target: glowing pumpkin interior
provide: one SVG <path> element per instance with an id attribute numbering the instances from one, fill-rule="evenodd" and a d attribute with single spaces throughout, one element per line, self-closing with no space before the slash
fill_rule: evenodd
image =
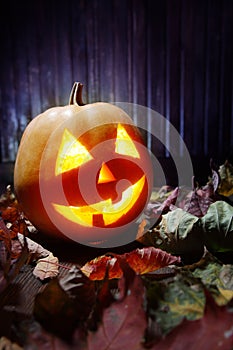
<path id="1" fill-rule="evenodd" d="M 75 206 L 77 205 L 65 205 L 54 203 L 52 204 L 56 212 L 66 219 L 70 221 L 85 227 L 91 227 L 93 226 L 104 227 L 112 225 L 126 215 L 135 206 L 146 183 L 146 177 L 144 173 L 136 182 L 128 186 L 121 192 L 121 198 L 116 201 L 113 200 L 110 196 L 103 200 L 98 202 L 85 205 Z M 88 150 L 68 129 L 65 129 L 63 134 L 56 161 L 55 170 L 55 175 L 58 176 L 79 168 L 94 159 L 93 155 Z M 128 158 L 140 159 L 140 155 L 134 142 L 129 135 L 123 125 L 119 124 L 117 126 L 117 135 L 115 141 L 115 153 Z M 117 183 L 117 179 L 114 174 L 105 162 L 102 162 L 101 168 L 99 170 L 96 181 L 97 186 L 101 184 Z"/>

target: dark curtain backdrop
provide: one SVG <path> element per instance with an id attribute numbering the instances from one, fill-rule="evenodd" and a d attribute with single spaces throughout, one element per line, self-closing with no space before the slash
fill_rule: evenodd
<path id="1" fill-rule="evenodd" d="M 112 102 L 116 101 L 131 102 L 152 108 L 166 117 L 176 128 L 184 140 L 192 157 L 196 159 L 203 157 L 227 158 L 233 149 L 232 83 L 233 79 L 233 54 L 232 50 L 233 34 L 233 0 L 82 0 L 64 1 L 42 0 L 31 1 L 2 1 L 0 7 L 0 48 L 0 162 L 13 162 L 22 133 L 29 121 L 38 114 L 52 106 L 67 104 L 73 81 L 81 81 L 84 85 L 84 100 L 89 102 L 100 101 Z M 157 157 L 167 157 L 166 150 L 153 139 L 151 146 Z"/>

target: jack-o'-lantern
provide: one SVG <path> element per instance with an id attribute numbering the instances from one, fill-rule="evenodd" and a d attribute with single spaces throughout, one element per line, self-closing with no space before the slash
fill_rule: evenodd
<path id="1" fill-rule="evenodd" d="M 112 104 L 100 102 L 84 105 L 82 101 L 82 84 L 75 83 L 71 93 L 69 105 L 49 109 L 32 120 L 27 127 L 21 140 L 16 160 L 14 174 L 14 186 L 16 195 L 23 210 L 31 222 L 42 232 L 55 237 L 67 237 L 77 242 L 91 245 L 97 242 L 109 242 L 113 246 L 125 244 L 132 240 L 126 237 L 132 225 L 143 210 L 149 198 L 152 184 L 152 169 L 149 155 L 140 132 L 131 119 L 122 109 Z"/>

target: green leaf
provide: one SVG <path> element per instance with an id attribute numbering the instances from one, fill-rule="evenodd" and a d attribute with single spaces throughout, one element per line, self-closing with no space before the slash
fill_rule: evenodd
<path id="1" fill-rule="evenodd" d="M 150 284 L 147 289 L 147 296 L 149 316 L 156 320 L 159 325 L 163 335 L 167 334 L 185 319 L 190 320 L 196 320 L 203 317 L 205 305 L 205 296 L 204 289 L 198 281 L 187 273 L 186 277 L 181 273 L 176 276 L 172 282 L 168 283 L 155 281 Z"/>
<path id="2" fill-rule="evenodd" d="M 152 347 L 149 348 L 152 350 L 195 350 L 199 349 L 202 350 L 223 349 L 228 350 L 233 349 L 233 333 L 232 324 L 233 314 L 225 307 L 220 307 L 215 304 L 207 293 L 205 312 L 204 317 L 194 322 L 185 320 L 172 332 L 168 334 L 165 338 L 163 338 Z"/>
<path id="3" fill-rule="evenodd" d="M 194 255 L 198 254 L 203 252 L 203 245 L 200 234 L 201 230 L 199 222 L 199 218 L 179 208 L 175 209 L 162 216 L 162 220 L 156 228 L 151 231 L 147 232 L 140 240 L 141 243 L 146 244 L 150 244 L 154 246 L 167 251 L 173 254 L 181 255 L 186 253 L 190 253 Z"/>
<path id="4" fill-rule="evenodd" d="M 205 263 L 198 267 L 193 271 L 193 275 L 197 278 L 200 278 L 206 289 L 210 292 L 216 303 L 216 304 L 220 306 L 227 305 L 229 301 L 233 298 L 233 265 L 224 265 L 217 261 L 217 259 L 205 259 Z"/>
<path id="5" fill-rule="evenodd" d="M 233 251 L 233 207 L 224 201 L 216 201 L 215 203 L 211 204 L 205 216 L 200 219 L 203 231 L 204 237 L 204 242 L 207 248 L 211 252 L 226 252 Z"/>

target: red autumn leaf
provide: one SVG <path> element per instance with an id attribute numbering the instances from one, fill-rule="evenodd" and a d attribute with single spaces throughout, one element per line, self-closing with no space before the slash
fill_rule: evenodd
<path id="1" fill-rule="evenodd" d="M 208 184 L 204 186 L 199 188 L 195 187 L 195 184 L 193 184 L 193 190 L 187 198 L 183 209 L 193 215 L 200 217 L 204 216 L 207 212 L 210 205 L 216 200 L 215 196 L 214 187 L 212 183 L 208 183 Z"/>
<path id="2" fill-rule="evenodd" d="M 152 247 L 148 247 L 148 248 L 137 249 L 129 253 L 124 254 L 125 257 L 127 262 L 134 271 L 139 274 L 143 274 L 151 272 L 163 267 L 173 264 L 178 263 L 180 263 L 180 257 L 173 256 L 170 254 L 160 249 Z"/>
<path id="3" fill-rule="evenodd" d="M 104 279 L 106 273 L 106 269 L 108 265 L 108 278 L 111 279 L 116 278 L 120 278 L 122 275 L 122 271 L 120 268 L 119 263 L 116 258 L 117 257 L 112 257 L 103 255 L 103 256 L 98 257 L 88 262 L 82 267 L 81 266 L 81 271 L 92 280 L 100 280 Z"/>
<path id="4" fill-rule="evenodd" d="M 122 269 L 122 276 L 118 282 L 119 298 L 114 301 L 108 307 L 103 309 L 101 323 L 100 323 L 96 332 L 91 332 L 89 331 L 87 339 L 88 346 L 87 347 L 88 350 L 94 350 L 98 349 L 105 350 L 111 350 L 128 349 L 137 350 L 141 349 L 141 344 L 143 340 L 144 332 L 147 326 L 147 317 L 143 306 L 145 301 L 145 289 L 141 278 L 135 274 L 133 270 L 126 264 L 124 258 L 117 258 L 118 262 Z"/>
<path id="5" fill-rule="evenodd" d="M 211 350 L 215 349 L 230 350 L 233 348 L 233 313 L 228 311 L 226 307 L 219 307 L 214 301 L 211 296 L 207 295 L 207 300 L 205 314 L 201 319 L 194 321 L 189 321 L 185 320 L 182 324 L 177 327 L 169 334 L 165 338 L 154 345 L 150 350 L 187 350 L 185 349 L 194 350 Z"/>
<path id="6" fill-rule="evenodd" d="M 17 220 L 18 220 L 19 216 L 19 213 L 17 208 L 15 207 L 9 206 L 7 207 L 3 210 L 1 211 L 1 215 L 4 221 L 12 222 L 12 223 Z"/>
<path id="7" fill-rule="evenodd" d="M 32 232 L 37 231 L 27 219 L 22 211 L 10 186 L 7 186 L 5 193 L 3 193 L 0 197 L 0 207 L 1 217 L 4 222 L 9 230 L 10 235 L 11 233 L 11 238 L 15 238 L 16 237 L 18 233 L 20 233 L 24 235 L 28 235 L 29 232 Z"/>
<path id="8" fill-rule="evenodd" d="M 128 253 L 119 256 L 124 259 L 135 272 L 139 274 L 143 274 L 151 272 L 163 267 L 173 264 L 180 263 L 180 257 L 173 256 L 163 250 L 152 247 L 146 247 L 148 248 L 137 249 Z M 96 258 L 88 262 L 81 268 L 82 272 L 88 276 L 92 280 L 100 280 L 104 279 L 106 273 L 106 269 L 108 265 L 108 275 L 110 279 L 115 278 L 120 278 L 122 275 L 122 270 L 119 264 L 117 257 L 113 257 L 104 255 Z"/>

